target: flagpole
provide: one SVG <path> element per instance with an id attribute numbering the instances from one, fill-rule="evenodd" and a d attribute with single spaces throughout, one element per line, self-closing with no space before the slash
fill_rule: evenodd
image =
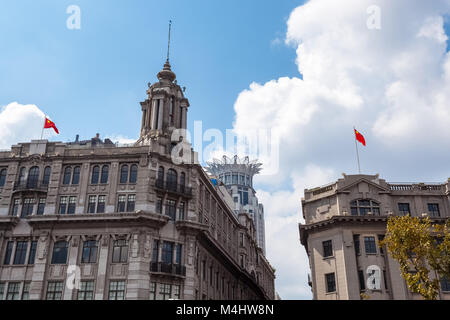
<path id="1" fill-rule="evenodd" d="M 360 165 L 360 163 L 358 149 L 356 135 L 355 130 L 356 130 L 354 126 L 353 129 L 354 127 L 355 141 L 356 153 L 357 157 L 358 169 L 359 174 L 361 174 Z"/>
<path id="2" fill-rule="evenodd" d="M 43 139 L 43 134 L 45 126 L 45 122 L 44 125 L 42 129 L 40 141 L 41 140 Z"/>

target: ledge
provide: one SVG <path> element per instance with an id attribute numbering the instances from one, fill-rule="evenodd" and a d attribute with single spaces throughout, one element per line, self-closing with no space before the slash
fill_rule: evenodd
<path id="1" fill-rule="evenodd" d="M 11 228 L 15 226 L 20 220 L 20 218 L 15 216 L 0 216 L 0 230 L 3 230 Z"/>
<path id="2" fill-rule="evenodd" d="M 50 223 L 55 224 L 66 224 L 89 223 L 93 224 L 112 223 L 121 223 L 125 222 L 138 223 L 141 225 L 160 227 L 164 225 L 169 221 L 169 217 L 153 213 L 141 211 L 138 211 L 134 213 L 126 213 L 88 214 L 56 215 L 35 215 L 26 217 L 30 225 L 35 226 L 43 226 Z"/>

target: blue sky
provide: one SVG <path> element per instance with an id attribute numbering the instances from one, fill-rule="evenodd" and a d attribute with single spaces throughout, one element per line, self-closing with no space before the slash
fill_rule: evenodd
<path id="1" fill-rule="evenodd" d="M 258 197 L 265 206 L 267 257 L 277 270 L 276 288 L 283 299 L 311 299 L 311 291 L 307 284 L 308 258 L 298 239 L 298 223 L 302 222 L 301 199 L 304 189 L 326 184 L 341 177 L 341 173 L 357 174 L 353 125 L 366 137 L 367 147 L 359 147 L 362 173 L 376 174 L 390 182 L 444 182 L 449 178 L 450 148 L 450 57 L 448 50 L 450 30 L 450 2 L 446 0 L 386 0 L 234 1 L 109 1 L 105 0 L 67 1 L 20 1 L 2 3 L 0 15 L 0 107 L 0 150 L 20 141 L 39 138 L 42 125 L 42 111 L 56 123 L 61 135 L 50 140 L 72 141 L 78 133 L 81 139 L 89 139 L 97 133 L 136 139 L 139 133 L 141 114 L 139 102 L 146 99 L 147 82 L 154 82 L 166 58 L 168 20 L 173 20 L 171 63 L 180 85 L 185 87 L 191 105 L 188 115 L 188 128 L 192 130 L 194 120 L 203 120 L 203 128 L 231 129 L 246 135 L 250 129 L 263 128 L 281 132 L 279 150 L 280 168 L 274 176 L 261 174 L 254 179 Z M 81 10 L 81 30 L 66 29 L 68 5 L 78 5 Z M 380 9 L 380 29 L 369 28 L 367 9 L 374 5 Z"/>
<path id="2" fill-rule="evenodd" d="M 204 127 L 224 129 L 231 128 L 234 117 L 233 105 L 239 92 L 247 88 L 252 81 L 263 82 L 282 75 L 293 76 L 298 74 L 295 64 L 295 49 L 284 45 L 287 17 L 298 1 L 265 2 L 255 1 L 102 1 L 21 1 L 3 3 L 0 17 L 0 105 L 5 105 L 15 100 L 22 104 L 34 103 L 55 121 L 61 132 L 59 139 L 63 141 L 73 140 L 76 134 L 80 134 L 82 139 L 91 138 L 97 131 L 103 135 L 119 134 L 132 138 L 138 137 L 141 113 L 139 102 L 145 100 L 146 83 L 156 81 L 156 73 L 161 69 L 166 57 L 168 20 L 172 18 L 173 24 L 171 58 L 172 67 L 180 84 L 187 87 L 186 93 L 191 105 L 189 112 L 189 128 L 195 120 L 202 120 Z M 70 30 L 66 28 L 67 13 L 66 8 L 72 4 L 78 5 L 81 10 L 81 30 Z M 277 44 L 272 43 L 276 39 L 282 40 Z"/>

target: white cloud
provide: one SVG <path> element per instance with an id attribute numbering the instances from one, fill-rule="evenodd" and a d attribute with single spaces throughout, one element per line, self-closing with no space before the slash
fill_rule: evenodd
<path id="1" fill-rule="evenodd" d="M 443 182 L 449 175 L 450 148 L 450 55 L 446 52 L 447 38 L 443 26 L 443 15 L 450 14 L 450 1 L 372 0 L 312 0 L 294 9 L 289 17 L 286 43 L 296 47 L 298 69 L 304 78 L 278 78 L 263 84 L 253 83 L 238 96 L 235 105 L 236 118 L 234 128 L 241 135 L 263 126 L 280 133 L 280 169 L 275 176 L 260 176 L 255 179 L 260 200 L 265 205 L 268 258 L 277 270 L 277 290 L 284 299 L 311 298 L 305 275 L 310 269 L 303 249 L 300 245 L 297 222 L 301 220 L 300 201 L 305 187 L 318 186 L 335 180 L 341 172 L 356 173 L 356 164 L 353 125 L 364 134 L 368 147 L 359 149 L 363 173 L 380 173 L 383 178 L 408 181 L 427 180 L 437 177 Z M 368 29 L 366 22 L 369 17 L 366 10 L 371 5 L 379 5 L 381 16 L 381 29 Z"/>
<path id="2" fill-rule="evenodd" d="M 126 145 L 130 144 L 134 144 L 137 140 L 138 139 L 129 138 L 119 134 L 115 134 L 111 135 L 105 135 L 105 138 L 109 138 L 112 142 L 120 144 L 126 144 Z"/>
<path id="3" fill-rule="evenodd" d="M 23 105 L 17 102 L 13 102 L 0 108 L 0 149 L 10 149 L 12 145 L 22 142 L 28 142 L 32 140 L 40 139 L 45 118 L 45 114 L 35 105 Z M 56 135 L 51 128 L 51 130 L 44 130 L 43 138 L 46 139 Z"/>

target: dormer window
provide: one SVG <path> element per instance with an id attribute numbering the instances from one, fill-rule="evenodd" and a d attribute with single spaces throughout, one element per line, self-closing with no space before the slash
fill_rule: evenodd
<path id="1" fill-rule="evenodd" d="M 369 214 L 370 213 L 373 215 L 380 215 L 380 207 L 378 203 L 372 200 L 362 199 L 358 200 L 355 200 L 350 203 L 351 211 L 351 215 L 358 216 L 364 216 Z"/>

